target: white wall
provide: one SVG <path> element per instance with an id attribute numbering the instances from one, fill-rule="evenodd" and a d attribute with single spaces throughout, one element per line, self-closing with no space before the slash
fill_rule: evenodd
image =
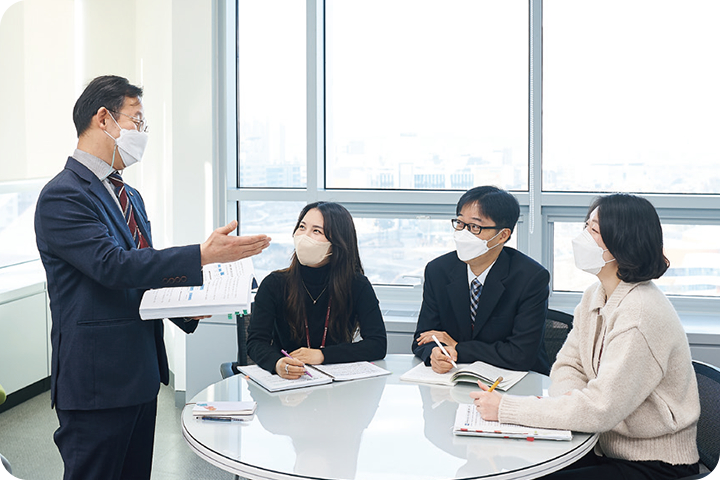
<path id="1" fill-rule="evenodd" d="M 53 176 L 62 169 L 66 159 L 74 150 L 77 140 L 72 120 L 72 106 L 89 81 L 98 75 L 113 74 L 122 76 L 145 88 L 144 106 L 150 129 L 150 141 L 142 162 L 127 170 L 123 178 L 142 192 L 152 224 L 154 244 L 157 248 L 202 242 L 212 230 L 213 120 L 213 0 L 25 0 L 17 2 L 0 0 L 0 63 L 3 73 L 0 77 L 0 104 L 5 112 L 0 118 L 0 182 Z M 171 368 L 175 374 L 176 389 L 185 390 L 185 336 L 173 327 L 167 329 L 166 340 Z"/>
<path id="2" fill-rule="evenodd" d="M 47 176 L 61 168 L 75 137 L 71 119 L 74 94 L 72 70 L 73 60 L 73 15 L 72 2 L 67 0 L 25 0 L 8 6 L 6 1 L 0 8 L 0 63 L 2 70 L 0 77 L 0 103 L 3 107 L 0 124 L 0 181 L 17 180 Z"/>

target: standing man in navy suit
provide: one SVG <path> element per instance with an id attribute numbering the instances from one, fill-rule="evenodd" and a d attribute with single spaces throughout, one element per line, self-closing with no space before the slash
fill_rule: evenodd
<path id="1" fill-rule="evenodd" d="M 53 436 L 64 461 L 64 479 L 150 479 L 159 383 L 168 384 L 169 373 L 161 320 L 141 321 L 139 314 L 139 304 L 144 290 L 169 286 L 202 285 L 202 264 L 227 262 L 258 254 L 268 246 L 270 239 L 264 235 L 241 237 L 227 235 L 237 227 L 235 222 L 215 230 L 203 244 L 157 250 L 153 248 L 150 228 L 141 194 L 121 181 L 120 171 L 141 159 L 147 140 L 147 130 L 142 101 L 142 90 L 121 77 L 103 76 L 93 80 L 77 100 L 72 114 L 78 136 L 77 148 L 63 170 L 45 186 L 38 200 L 35 219 L 37 244 L 46 273 L 52 318 L 51 402 L 56 409 L 60 426 Z M 172 319 L 185 333 L 192 333 L 199 323 L 196 319 Z"/>
<path id="2" fill-rule="evenodd" d="M 459 200 L 456 209 L 457 218 L 452 220 L 456 250 L 433 260 L 426 266 L 422 305 L 412 347 L 414 354 L 440 374 L 448 371 L 454 366 L 433 340 L 433 334 L 442 343 L 454 361 L 462 363 L 471 363 L 478 360 L 503 368 L 526 371 L 532 370 L 545 374 L 549 374 L 549 361 L 543 345 L 544 328 L 549 292 L 549 272 L 525 254 L 504 245 L 510 238 L 519 217 L 519 205 L 514 196 L 496 187 L 484 186 L 470 189 Z M 473 283 L 477 279 L 476 295 L 474 318 L 472 305 Z"/>

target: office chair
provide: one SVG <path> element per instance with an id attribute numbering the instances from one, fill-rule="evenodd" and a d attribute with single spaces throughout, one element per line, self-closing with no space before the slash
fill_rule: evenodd
<path id="1" fill-rule="evenodd" d="M 11 466 L 8 460 L 1 454 L 0 455 L 0 462 L 5 469 L 9 474 L 12 474 L 12 471 Z M 6 393 L 1 384 L 0 386 L 0 405 L 4 403 L 6 399 Z"/>
<path id="2" fill-rule="evenodd" d="M 555 362 L 557 354 L 564 343 L 570 330 L 572 329 L 573 315 L 556 310 L 549 309 L 546 318 L 544 336 L 544 345 L 551 365 Z"/>
<path id="3" fill-rule="evenodd" d="M 718 400 L 720 396 L 720 369 L 705 363 L 693 360 L 693 365 L 696 375 L 700 399 L 701 411 L 698 422 L 697 443 L 701 465 L 705 467 L 711 472 L 716 468 L 720 454 L 720 439 L 717 433 L 720 429 L 720 404 Z M 698 475 L 683 478 L 683 480 L 697 479 L 705 477 L 710 473 L 702 473 Z"/>
<path id="4" fill-rule="evenodd" d="M 237 366 L 245 366 L 252 362 L 248 359 L 247 348 L 247 331 L 251 318 L 251 314 L 246 314 L 244 315 L 236 315 L 236 329 L 238 352 L 237 357 L 237 361 L 233 362 L 225 362 L 220 365 L 220 372 L 223 379 L 238 374 Z"/>

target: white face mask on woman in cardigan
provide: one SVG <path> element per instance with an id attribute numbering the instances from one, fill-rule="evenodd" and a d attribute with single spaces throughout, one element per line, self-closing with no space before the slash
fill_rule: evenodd
<path id="1" fill-rule="evenodd" d="M 595 241 L 588 230 L 584 229 L 582 233 L 572 241 L 573 251 L 576 267 L 584 271 L 594 275 L 598 274 L 606 264 L 616 260 L 614 258 L 605 262 L 603 255 L 605 251 Z"/>

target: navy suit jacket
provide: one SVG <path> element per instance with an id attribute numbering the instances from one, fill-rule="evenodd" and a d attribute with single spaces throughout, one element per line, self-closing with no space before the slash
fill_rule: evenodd
<path id="1" fill-rule="evenodd" d="M 70 156 L 64 169 L 44 187 L 39 197 L 35 215 L 35 227 L 37 244 L 46 272 L 52 319 L 51 399 L 53 405 L 65 410 L 85 410 L 124 407 L 149 402 L 156 397 L 161 382 L 168 384 L 169 372 L 163 337 L 163 320 L 142 321 L 139 316 L 139 304 L 145 289 L 203 284 L 199 245 L 156 250 L 152 248 L 136 249 L 125 220 L 110 192 L 92 172 Z M 138 225 L 148 242 L 152 245 L 150 226 L 141 197 L 137 191 L 125 185 L 136 214 Z M 174 322 L 190 334 L 197 326 L 197 321 L 186 322 L 181 319 Z"/>
<path id="2" fill-rule="evenodd" d="M 466 263 L 459 260 L 455 251 L 446 254 L 433 260 L 426 265 L 422 304 L 412 347 L 414 354 L 430 365 L 431 350 L 437 345 L 433 342 L 418 346 L 417 339 L 421 333 L 430 330 L 446 331 L 457 343 L 458 363 L 470 363 L 479 360 L 504 368 L 524 371 L 531 370 L 548 375 L 550 365 L 543 345 L 544 329 L 549 291 L 549 274 L 546 269 L 529 257 L 509 247 L 504 247 L 487 276 L 479 301 L 474 328 L 471 327 L 469 286 Z"/>

